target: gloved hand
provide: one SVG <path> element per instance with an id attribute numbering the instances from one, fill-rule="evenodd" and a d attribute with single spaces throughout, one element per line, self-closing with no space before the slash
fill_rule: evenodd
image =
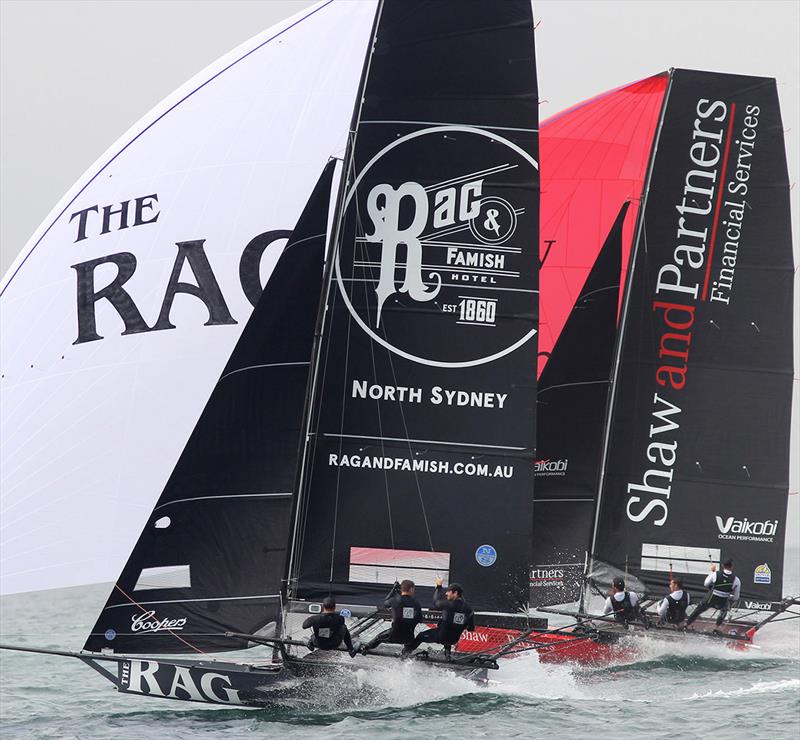
<path id="1" fill-rule="evenodd" d="M 396 580 L 393 585 L 391 593 L 392 593 L 392 595 L 401 593 L 400 583 Z"/>

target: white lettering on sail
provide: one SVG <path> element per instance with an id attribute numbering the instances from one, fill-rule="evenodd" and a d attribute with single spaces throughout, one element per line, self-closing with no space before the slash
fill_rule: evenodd
<path id="1" fill-rule="evenodd" d="M 151 610 L 140 614 L 134 615 L 131 620 L 131 628 L 132 632 L 152 632 L 182 630 L 186 624 L 187 618 L 169 619 L 163 619 L 159 620 L 155 615 L 155 611 Z"/>
<path id="2" fill-rule="evenodd" d="M 441 277 L 436 273 L 430 273 L 430 277 L 438 279 L 437 287 L 427 290 L 422 277 L 422 246 L 419 238 L 428 220 L 428 198 L 424 188 L 419 183 L 406 182 L 396 190 L 389 184 L 376 185 L 370 192 L 367 201 L 368 213 L 373 223 L 373 232 L 367 235 L 368 241 L 379 241 L 382 245 L 379 282 L 375 290 L 378 296 L 376 326 L 380 326 L 382 307 L 387 298 L 396 292 L 395 275 L 397 267 L 397 248 L 400 243 L 406 245 L 406 259 L 403 283 L 398 292 L 407 293 L 414 301 L 425 302 L 434 299 L 441 289 Z M 408 228 L 400 229 L 400 205 L 405 196 L 413 200 L 413 218 Z"/>

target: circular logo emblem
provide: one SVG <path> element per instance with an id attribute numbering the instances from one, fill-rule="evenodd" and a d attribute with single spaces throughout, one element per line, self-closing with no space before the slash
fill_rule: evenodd
<path id="1" fill-rule="evenodd" d="M 517 219 L 515 211 L 512 205 L 504 199 L 499 197 L 489 197 L 481 199 L 479 211 L 470 221 L 470 231 L 479 242 L 489 245 L 499 245 L 509 240 L 514 234 L 517 224 Z"/>
<path id="2" fill-rule="evenodd" d="M 346 309 L 358 325 L 371 339 L 397 355 L 421 364 L 439 367 L 469 367 L 491 362 L 519 348 L 536 334 L 534 317 L 538 288 L 534 266 L 538 258 L 536 241 L 538 210 L 535 204 L 539 165 L 522 147 L 490 131 L 466 126 L 435 126 L 403 135 L 378 151 L 360 170 L 345 197 L 343 218 L 334 261 L 335 278 Z"/>
<path id="3" fill-rule="evenodd" d="M 489 545 L 482 545 L 476 550 L 475 557 L 478 564 L 484 567 L 488 567 L 494 564 L 497 559 L 497 552 L 493 546 Z"/>
<path id="4" fill-rule="evenodd" d="M 115 638 L 117 633 L 116 633 L 114 629 L 108 629 L 105 631 L 104 636 L 107 641 L 113 641 Z"/>
<path id="5" fill-rule="evenodd" d="M 352 611 L 346 608 L 344 608 L 340 610 L 340 615 L 345 618 L 348 618 L 352 616 Z"/>

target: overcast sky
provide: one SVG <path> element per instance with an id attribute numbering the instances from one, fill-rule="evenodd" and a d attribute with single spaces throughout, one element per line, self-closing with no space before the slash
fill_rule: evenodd
<path id="1" fill-rule="evenodd" d="M 275 22 L 312 4 L 304 0 L 219 1 L 215 0 L 0 0 L 0 154 L 3 162 L 0 183 L 0 275 L 57 201 L 107 147 L 156 103 L 215 59 Z M 800 122 L 800 3 L 795 0 L 746 2 L 687 0 L 598 1 L 594 0 L 542 0 L 533 4 L 538 22 L 537 51 L 542 119 L 596 93 L 671 67 L 685 67 L 777 77 L 781 99 L 791 181 L 797 183 Z M 792 204 L 796 262 L 798 251 L 797 229 L 800 188 L 793 187 Z M 791 511 L 796 522 L 798 509 L 795 494 Z M 798 477 L 795 463 L 792 478 L 795 491 Z"/>

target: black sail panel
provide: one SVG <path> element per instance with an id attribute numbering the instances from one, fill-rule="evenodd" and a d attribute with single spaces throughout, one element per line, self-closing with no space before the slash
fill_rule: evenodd
<path id="1" fill-rule="evenodd" d="M 333 160 L 325 168 L 185 448 L 87 642 L 85 650 L 109 648 L 119 652 L 175 653 L 220 651 L 246 647 L 246 643 L 223 637 L 225 631 L 251 634 L 279 622 L 281 581 L 283 577 L 298 447 L 314 331 L 321 289 L 331 183 L 334 169 Z"/>
<path id="2" fill-rule="evenodd" d="M 595 557 L 639 576 L 657 591 L 663 589 L 669 571 L 682 576 L 698 592 L 711 565 L 731 556 L 742 583 L 742 596 L 761 601 L 780 599 L 787 509 L 792 372 L 793 272 L 789 206 L 789 188 L 782 127 L 775 81 L 770 79 L 680 70 L 673 73 L 634 265 L 616 385 L 595 541 Z"/>
<path id="3" fill-rule="evenodd" d="M 366 606 L 380 602 L 395 578 L 416 580 L 426 600 L 436 577 L 463 582 L 468 600 L 477 608 L 509 610 L 526 603 L 532 517 L 538 269 L 536 255 L 538 227 L 537 100 L 532 13 L 529 2 L 413 2 L 382 4 L 353 145 L 324 333 L 298 521 L 298 535 L 290 570 L 292 598 L 315 600 L 334 592 L 341 603 Z"/>
<path id="4" fill-rule="evenodd" d="M 530 606 L 539 606 L 576 600 L 579 594 L 586 553 L 589 548 L 594 517 L 613 350 L 616 333 L 620 282 L 623 226 L 630 205 L 626 201 L 621 207 L 565 326 L 539 379 L 537 403 L 537 449 Z"/>

